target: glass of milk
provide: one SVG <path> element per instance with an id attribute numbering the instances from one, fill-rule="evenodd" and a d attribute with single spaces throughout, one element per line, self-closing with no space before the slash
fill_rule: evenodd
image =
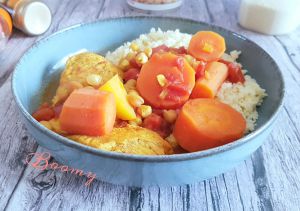
<path id="1" fill-rule="evenodd" d="M 289 0 L 285 1 L 279 0 L 242 0 L 241 2 L 239 14 L 239 23 L 245 28 L 262 33 L 272 35 L 285 34 L 290 32 L 296 29 L 300 24 L 300 0 Z"/>

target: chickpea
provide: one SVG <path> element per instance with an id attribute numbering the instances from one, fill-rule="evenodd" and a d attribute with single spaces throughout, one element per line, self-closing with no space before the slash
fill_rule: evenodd
<path id="1" fill-rule="evenodd" d="M 151 57 L 152 53 L 152 48 L 148 47 L 146 49 L 145 47 L 144 53 L 149 57 Z"/>
<path id="2" fill-rule="evenodd" d="M 145 105 L 141 105 L 137 110 L 138 114 L 142 116 L 141 117 L 145 118 L 151 114 L 152 113 L 152 109 L 151 106 Z"/>
<path id="3" fill-rule="evenodd" d="M 139 64 L 144 64 L 148 61 L 148 57 L 147 56 L 144 52 L 140 52 L 140 53 L 136 55 L 135 59 L 138 65 Z"/>
<path id="4" fill-rule="evenodd" d="M 177 112 L 174 110 L 163 110 L 163 116 L 166 121 L 170 123 L 174 123 L 176 121 L 177 117 Z"/>
<path id="5" fill-rule="evenodd" d="M 133 79 L 131 79 L 127 81 L 124 85 L 125 88 L 127 92 L 132 91 L 130 90 L 135 90 L 136 89 L 136 85 L 137 81 Z"/>
<path id="6" fill-rule="evenodd" d="M 134 108 L 138 108 L 139 107 L 143 104 L 144 104 L 144 100 L 137 92 L 132 90 L 132 92 L 131 90 L 127 96 L 127 99 L 130 105 L 134 107 Z"/>
<path id="7" fill-rule="evenodd" d="M 89 74 L 86 79 L 87 83 L 92 86 L 97 87 L 101 84 L 102 80 L 102 77 L 100 75 L 96 74 Z"/>

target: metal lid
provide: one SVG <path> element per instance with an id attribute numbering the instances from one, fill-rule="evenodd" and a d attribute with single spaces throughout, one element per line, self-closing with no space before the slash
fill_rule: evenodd
<path id="1" fill-rule="evenodd" d="M 34 1 L 30 0 L 25 0 L 17 3 L 14 9 L 15 9 L 14 16 L 14 26 L 26 33 L 30 35 L 38 35 L 42 34 L 47 31 L 51 24 L 52 18 L 51 12 L 47 5 L 42 2 L 35 0 Z"/>

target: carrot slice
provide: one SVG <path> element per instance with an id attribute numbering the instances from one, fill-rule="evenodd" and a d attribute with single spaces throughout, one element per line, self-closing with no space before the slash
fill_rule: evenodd
<path id="1" fill-rule="evenodd" d="M 246 127 L 246 121 L 240 113 L 228 105 L 213 99 L 194 99 L 187 102 L 183 107 L 178 116 L 173 132 L 176 139 L 181 147 L 190 152 L 208 149 L 229 143 L 242 137 Z"/>
<path id="2" fill-rule="evenodd" d="M 110 132 L 113 128 L 114 123 L 116 118 L 116 104 L 115 99 L 113 94 L 109 92 L 96 90 L 92 88 L 82 88 L 74 91 L 71 94 L 67 99 L 64 104 L 59 118 L 62 130 L 66 131 L 69 134 L 74 134 L 96 136 L 104 135 Z"/>
<path id="3" fill-rule="evenodd" d="M 192 92 L 191 97 L 192 98 L 214 98 L 217 93 L 218 90 L 223 83 L 226 79 L 228 75 L 228 69 L 226 65 L 222 63 L 218 62 L 213 62 L 208 64 L 205 70 L 205 76 L 201 78 L 200 78 L 196 81 L 195 86 Z"/>
<path id="4" fill-rule="evenodd" d="M 155 53 L 146 64 L 144 64 L 141 70 L 137 80 L 137 89 L 142 97 L 145 99 L 146 103 L 150 105 L 155 108 L 166 109 L 173 109 L 178 108 L 184 104 L 188 99 L 194 86 L 195 82 L 195 73 L 194 69 L 190 66 L 186 60 L 180 56 L 170 53 Z"/>
<path id="5" fill-rule="evenodd" d="M 209 62 L 218 60 L 226 50 L 226 46 L 224 38 L 220 35 L 214 32 L 210 31 L 200 31 L 194 35 L 193 36 L 189 44 L 188 51 L 188 53 L 199 60 Z"/>

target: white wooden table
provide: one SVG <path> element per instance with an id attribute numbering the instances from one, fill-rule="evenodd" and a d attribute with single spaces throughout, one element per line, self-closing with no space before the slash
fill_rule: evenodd
<path id="1" fill-rule="evenodd" d="M 287 95 L 285 103 L 274 130 L 263 146 L 246 161 L 231 171 L 209 180 L 186 186 L 162 188 L 155 187 L 147 188 L 131 188 L 113 185 L 94 180 L 90 188 L 84 186 L 84 178 L 53 171 L 39 171 L 25 164 L 25 158 L 28 153 L 43 150 L 27 132 L 19 117 L 11 91 L 11 74 L 16 63 L 28 47 L 37 40 L 67 26 L 98 19 L 128 15 L 138 15 L 139 13 L 128 8 L 124 0 L 46 0 L 53 12 L 53 23 L 49 31 L 41 37 L 27 37 L 16 30 L 4 52 L 0 52 L 0 199 L 0 210 L 103 210 L 193 210 L 281 210 L 295 211 L 300 210 L 300 85 L 300 29 L 288 35 L 282 36 L 267 36 L 244 30 L 237 23 L 237 13 L 239 5 L 239 0 L 186 0 L 185 4 L 178 10 L 163 15 L 186 17 L 219 25 L 242 34 L 255 41 L 273 56 L 283 71 L 286 83 Z"/>

